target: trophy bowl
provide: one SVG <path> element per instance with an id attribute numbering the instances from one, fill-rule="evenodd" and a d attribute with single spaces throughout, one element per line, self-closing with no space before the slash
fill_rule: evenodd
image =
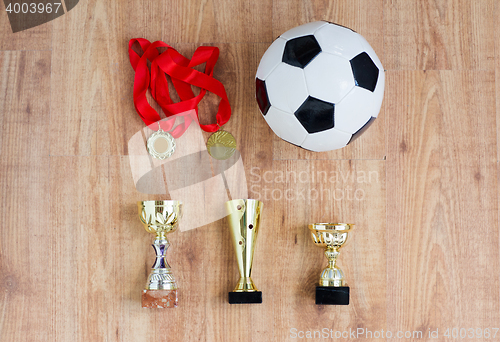
<path id="1" fill-rule="evenodd" d="M 331 248 L 337 248 L 339 249 L 346 243 L 349 231 L 353 228 L 354 224 L 338 223 L 316 223 L 308 225 L 311 232 L 311 237 L 313 241 L 317 246 Z"/>
<path id="2" fill-rule="evenodd" d="M 349 289 L 343 271 L 335 264 L 340 251 L 341 247 L 345 246 L 349 233 L 353 228 L 354 224 L 338 223 L 314 223 L 309 225 L 309 229 L 311 233 L 311 237 L 315 245 L 325 248 L 325 255 L 328 260 L 328 265 L 322 272 L 320 276 L 319 285 L 316 289 L 316 304 L 322 304 L 345 305 L 349 304 Z"/>
<path id="3" fill-rule="evenodd" d="M 176 282 L 166 258 L 167 250 L 170 244 L 167 238 L 167 234 L 173 232 L 177 229 L 179 221 L 182 215 L 182 203 L 179 201 L 141 201 L 137 203 L 139 217 L 146 231 L 155 235 L 155 239 L 152 245 L 156 254 L 156 259 L 148 278 L 145 288 L 142 294 L 142 306 L 145 308 L 167 308 L 176 307 L 178 303 L 177 290 L 177 286 Z"/>
<path id="4" fill-rule="evenodd" d="M 179 221 L 182 216 L 182 203 L 179 201 L 172 200 L 170 201 L 142 201 L 138 202 L 139 217 L 147 232 L 163 236 L 168 233 L 175 231 L 177 229 Z"/>

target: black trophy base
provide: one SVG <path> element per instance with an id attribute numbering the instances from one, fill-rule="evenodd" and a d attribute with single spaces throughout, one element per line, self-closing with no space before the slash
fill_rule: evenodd
<path id="1" fill-rule="evenodd" d="M 261 304 L 262 302 L 262 292 L 258 291 L 253 291 L 255 292 L 229 292 L 229 303 L 232 304 Z"/>
<path id="2" fill-rule="evenodd" d="M 349 305 L 349 287 L 346 286 L 342 287 L 334 287 L 316 286 L 316 305 Z"/>

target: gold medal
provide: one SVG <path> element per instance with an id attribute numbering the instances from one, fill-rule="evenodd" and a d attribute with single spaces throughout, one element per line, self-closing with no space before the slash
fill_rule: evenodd
<path id="1" fill-rule="evenodd" d="M 236 149 L 236 141 L 233 135 L 228 132 L 224 131 L 221 129 L 216 132 L 212 134 L 209 138 L 207 142 L 207 149 L 209 154 L 214 158 L 220 160 L 225 160 L 231 157 L 234 153 Z"/>
<path id="2" fill-rule="evenodd" d="M 158 159 L 163 160 L 171 156 L 175 151 L 176 146 L 175 141 L 173 137 L 170 133 L 163 131 L 160 126 L 158 131 L 154 132 L 147 140 L 147 149 L 151 156 Z"/>

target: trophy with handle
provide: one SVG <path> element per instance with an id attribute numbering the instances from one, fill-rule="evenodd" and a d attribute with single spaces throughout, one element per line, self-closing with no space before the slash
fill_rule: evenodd
<path id="1" fill-rule="evenodd" d="M 309 225 L 312 240 L 316 245 L 325 249 L 325 255 L 328 260 L 328 265 L 322 272 L 320 277 L 319 284 L 316 288 L 316 304 L 337 305 L 349 305 L 349 289 L 343 272 L 336 264 L 336 260 L 340 252 L 340 248 L 344 246 L 347 240 L 348 234 L 353 228 L 354 224 L 336 223 L 314 223 Z"/>
<path id="2" fill-rule="evenodd" d="M 175 231 L 178 226 L 178 222 L 182 215 L 182 203 L 178 201 L 142 201 L 138 203 L 138 209 L 139 217 L 147 232 L 155 234 L 155 239 L 153 245 L 156 254 L 156 258 L 142 294 L 142 308 L 172 308 L 177 306 L 178 302 L 176 282 L 166 258 L 166 253 L 170 244 L 167 238 L 167 234 Z"/>

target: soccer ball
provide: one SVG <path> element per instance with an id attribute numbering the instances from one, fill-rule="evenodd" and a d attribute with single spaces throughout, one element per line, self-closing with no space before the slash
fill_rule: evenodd
<path id="1" fill-rule="evenodd" d="M 288 142 L 308 150 L 319 152 L 342 148 L 360 136 L 373 122 L 379 113 L 383 98 L 385 79 L 384 70 L 380 61 L 369 43 L 359 34 L 345 27 L 322 21 L 318 21 L 296 27 L 284 33 L 274 41 L 263 55 L 256 73 L 256 97 L 260 110 L 266 121 L 276 135 Z"/>

